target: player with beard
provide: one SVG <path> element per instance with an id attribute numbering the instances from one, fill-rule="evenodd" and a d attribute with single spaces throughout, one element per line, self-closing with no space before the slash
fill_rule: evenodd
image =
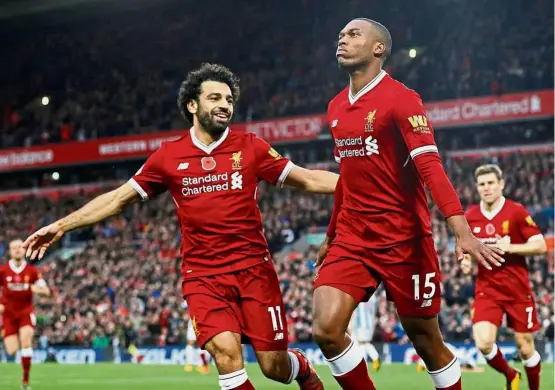
<path id="1" fill-rule="evenodd" d="M 369 376 L 362 352 L 345 333 L 353 312 L 359 303 L 367 300 L 382 282 L 389 299 L 395 303 L 402 325 L 418 353 L 425 362 L 436 389 L 461 390 L 461 373 L 459 363 L 442 340 L 437 317 L 440 309 L 441 275 L 431 230 L 430 216 L 424 184 L 429 188 L 432 198 L 456 236 L 456 257 L 462 261 L 465 251 L 489 268 L 489 263 L 500 266 L 503 260 L 496 253 L 473 236 L 456 193 L 443 168 L 431 127 L 419 95 L 391 77 L 382 69 L 384 61 L 391 52 L 392 42 L 390 33 L 383 25 L 368 19 L 355 19 L 347 24 L 340 33 L 336 55 L 340 67 L 349 73 L 351 83 L 328 104 L 328 121 L 335 144 L 335 157 L 340 165 L 340 178 L 337 187 L 334 209 L 326 240 L 320 251 L 319 264 L 325 258 L 315 280 L 313 334 L 322 351 L 335 378 L 343 389 L 375 389 Z"/>
<path id="2" fill-rule="evenodd" d="M 176 206 L 177 216 L 181 225 L 182 293 L 187 302 L 199 346 L 212 354 L 219 373 L 219 384 L 222 389 L 254 389 L 245 372 L 242 351 L 242 341 L 251 343 L 263 373 L 269 378 L 282 383 L 297 381 L 301 389 L 312 390 L 323 389 L 322 383 L 304 355 L 295 350 L 287 350 L 287 333 L 285 310 L 278 280 L 263 232 L 262 220 L 256 197 L 258 180 L 265 180 L 279 187 L 286 185 L 296 187 L 312 193 L 333 193 L 339 176 L 329 172 L 300 168 L 279 154 L 267 143 L 252 133 L 236 132 L 228 128 L 239 94 L 238 79 L 230 70 L 220 65 L 206 64 L 189 73 L 179 91 L 178 104 L 183 116 L 193 123 L 193 127 L 180 139 L 162 144 L 128 183 L 113 191 L 100 196 L 70 215 L 36 232 L 26 240 L 27 253 L 31 258 L 42 257 L 47 248 L 66 232 L 95 223 L 120 212 L 125 206 L 170 191 Z"/>

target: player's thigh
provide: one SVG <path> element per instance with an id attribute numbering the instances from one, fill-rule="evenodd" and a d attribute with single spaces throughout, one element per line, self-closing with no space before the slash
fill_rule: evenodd
<path id="1" fill-rule="evenodd" d="M 507 303 L 504 307 L 507 317 L 507 323 L 510 328 L 519 333 L 532 333 L 541 329 L 541 326 L 538 320 L 538 316 L 535 303 L 533 299 L 525 302 Z"/>
<path id="2" fill-rule="evenodd" d="M 34 335 L 34 328 L 32 325 L 28 324 L 24 325 L 19 328 L 19 332 L 20 347 L 23 348 L 28 348 L 32 347 L 32 343 Z"/>
<path id="3" fill-rule="evenodd" d="M 206 342 L 203 349 L 204 349 L 210 353 L 214 360 L 219 373 L 221 375 L 229 374 L 235 372 L 244 368 L 244 364 L 242 355 L 241 334 L 228 331 L 223 331 L 214 336 Z"/>
<path id="4" fill-rule="evenodd" d="M 237 288 L 239 292 L 240 299 L 239 312 L 242 332 L 255 351 L 286 351 L 288 343 L 287 337 L 288 333 L 284 304 L 278 278 L 272 263 L 267 262 L 237 273 Z"/>
<path id="5" fill-rule="evenodd" d="M 332 244 L 325 260 L 314 279 L 313 308 L 313 332 L 317 337 L 336 334 L 343 335 L 347 329 L 353 313 L 359 303 L 368 300 L 381 282 L 368 266 L 364 262 L 365 253 L 357 249 L 351 249 Z"/>
<path id="6" fill-rule="evenodd" d="M 7 355 L 12 356 L 16 354 L 16 353 L 19 349 L 19 339 L 17 334 L 11 334 L 11 335 L 3 337 L 4 346 L 6 351 Z"/>
<path id="7" fill-rule="evenodd" d="M 405 242 L 386 250 L 373 250 L 375 269 L 383 281 L 388 299 L 395 303 L 399 316 L 410 317 L 431 317 L 439 314 L 441 302 L 441 273 L 438 258 L 431 236 Z"/>
<path id="8" fill-rule="evenodd" d="M 497 337 L 497 333 L 498 327 L 494 323 L 487 321 L 482 321 L 473 323 L 473 337 L 477 348 L 483 353 L 489 353 L 493 347 L 495 343 Z"/>
<path id="9" fill-rule="evenodd" d="M 183 290 L 184 296 L 189 306 L 189 311 L 191 324 L 198 343 L 201 348 L 210 340 L 215 336 L 224 332 L 232 332 L 237 334 L 241 334 L 240 320 L 237 313 L 237 306 L 234 298 L 226 286 L 218 282 L 218 277 L 221 280 L 230 276 L 225 276 L 211 277 L 192 280 L 186 282 Z"/>

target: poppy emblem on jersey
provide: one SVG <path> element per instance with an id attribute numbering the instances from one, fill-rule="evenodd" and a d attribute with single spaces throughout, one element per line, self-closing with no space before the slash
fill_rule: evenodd
<path id="1" fill-rule="evenodd" d="M 487 224 L 485 228 L 486 232 L 488 235 L 492 235 L 495 234 L 496 230 L 494 225 L 490 223 L 488 224 Z"/>
<path id="2" fill-rule="evenodd" d="M 242 169 L 241 162 L 242 158 L 241 156 L 242 152 L 240 151 L 237 152 L 232 154 L 231 160 L 233 161 L 232 165 L 232 169 L 235 170 L 240 170 Z"/>
<path id="3" fill-rule="evenodd" d="M 204 170 L 209 171 L 213 170 L 216 166 L 216 162 L 213 157 L 209 156 L 211 157 L 203 157 L 201 160 L 201 165 Z"/>
<path id="4" fill-rule="evenodd" d="M 426 116 L 424 115 L 415 115 L 408 118 L 407 118 L 409 122 L 413 128 L 413 131 L 419 133 L 426 133 L 426 134 L 431 132 L 430 128 L 428 126 L 428 120 Z"/>
<path id="5" fill-rule="evenodd" d="M 376 111 L 378 110 L 373 110 L 368 113 L 365 119 L 366 119 L 365 130 L 367 132 L 371 132 L 374 130 L 373 125 L 373 123 L 375 119 Z"/>

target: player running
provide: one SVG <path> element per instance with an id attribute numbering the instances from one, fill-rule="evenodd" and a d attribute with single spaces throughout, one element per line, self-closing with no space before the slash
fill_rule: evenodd
<path id="1" fill-rule="evenodd" d="M 422 181 L 427 185 L 435 202 L 457 237 L 456 256 L 461 261 L 465 252 L 470 253 L 488 268 L 490 263 L 500 267 L 501 257 L 474 237 L 466 220 L 459 199 L 444 171 L 430 124 L 419 95 L 391 77 L 382 69 L 383 62 L 391 52 L 392 43 L 390 33 L 383 25 L 368 19 L 354 19 L 340 32 L 336 56 L 340 66 L 350 74 L 350 86 L 339 93 L 328 105 L 328 121 L 335 144 L 335 157 L 340 163 L 340 175 L 332 218 L 326 239 L 320 251 L 319 264 L 325 259 L 315 280 L 313 333 L 337 381 L 343 389 L 374 389 L 362 353 L 345 334 L 351 316 L 358 303 L 368 300 L 380 283 L 384 284 L 386 294 L 396 305 L 402 325 L 418 353 L 424 359 L 436 389 L 461 389 L 460 365 L 442 340 L 437 318 L 440 308 L 440 270 L 431 230 L 427 198 Z"/>
<path id="2" fill-rule="evenodd" d="M 196 369 L 198 373 L 204 374 L 208 374 L 210 370 L 207 360 L 202 350 L 195 348 L 197 347 L 196 326 L 191 316 L 187 322 L 187 329 L 186 333 L 187 345 L 185 349 L 185 359 L 186 363 L 183 369 L 187 372 L 193 372 L 193 365 L 196 365 Z M 185 299 L 182 305 L 182 307 L 187 310 L 188 309 L 188 305 Z"/>
<path id="3" fill-rule="evenodd" d="M 330 172 L 302 169 L 280 155 L 263 140 L 251 133 L 235 132 L 228 128 L 239 93 L 238 79 L 230 70 L 220 65 L 204 64 L 200 69 L 190 72 L 179 90 L 178 104 L 182 115 L 195 125 L 180 139 L 165 143 L 151 155 L 143 166 L 126 184 L 93 200 L 76 212 L 38 231 L 27 239 L 25 245 L 31 258 L 41 257 L 49 246 L 66 232 L 95 223 L 120 212 L 125 206 L 169 191 L 175 203 L 182 234 L 181 254 L 182 258 L 183 296 L 187 301 L 196 329 L 198 344 L 213 357 L 219 373 L 219 383 L 222 389 L 254 389 L 244 368 L 241 341 L 251 342 L 263 373 L 269 378 L 282 383 L 297 381 L 302 389 L 322 389 L 323 385 L 306 358 L 298 351 L 287 351 L 287 334 L 285 310 L 278 280 L 263 232 L 262 220 L 256 197 L 259 179 L 279 186 L 288 185 L 314 193 L 333 193 L 339 176 Z"/>
<path id="4" fill-rule="evenodd" d="M 2 290 L 0 309 L 3 319 L 2 334 L 7 355 L 12 356 L 20 349 L 22 369 L 23 367 L 22 390 L 30 390 L 29 381 L 33 353 L 32 344 L 36 322 L 33 304 L 33 294 L 44 296 L 50 296 L 50 291 L 36 267 L 24 261 L 25 252 L 22 240 L 17 239 L 9 242 L 10 261 L 0 266 L 0 286 Z"/>
<path id="5" fill-rule="evenodd" d="M 480 205 L 469 209 L 466 215 L 473 232 L 484 242 L 497 245 L 506 253 L 504 266 L 492 272 L 479 265 L 475 289 L 476 295 L 472 310 L 473 334 L 477 347 L 484 356 L 489 366 L 506 376 L 507 389 L 512 390 L 518 389 L 521 373 L 510 367 L 496 344 L 497 330 L 506 314 L 507 324 L 514 330 L 516 343 L 527 375 L 530 390 L 538 390 L 540 381 L 541 359 L 539 354 L 535 349 L 533 333 L 541 328 L 538 321 L 534 296 L 530 285 L 525 256 L 540 255 L 546 253 L 546 243 L 543 236 L 527 211 L 521 204 L 514 202 L 503 197 L 504 182 L 502 171 L 497 165 L 484 165 L 477 168 L 475 172 L 476 185 L 481 199 Z M 472 272 L 470 256 L 466 256 L 461 265 L 464 273 Z"/>
<path id="6" fill-rule="evenodd" d="M 349 327 L 351 338 L 364 349 L 365 353 L 372 361 L 374 370 L 378 371 L 381 365 L 379 354 L 372 342 L 374 334 L 376 322 L 377 299 L 375 293 L 368 301 L 359 303 L 353 314 Z"/>

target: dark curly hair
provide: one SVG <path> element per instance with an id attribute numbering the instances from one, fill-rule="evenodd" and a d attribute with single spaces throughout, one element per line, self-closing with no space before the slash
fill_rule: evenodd
<path id="1" fill-rule="evenodd" d="M 177 104 L 182 115 L 186 119 L 193 124 L 193 115 L 187 108 L 187 104 L 192 100 L 198 101 L 201 91 L 201 86 L 204 81 L 212 81 L 221 82 L 228 85 L 232 94 L 234 105 L 238 100 L 240 95 L 239 78 L 228 68 L 220 64 L 203 63 L 201 67 L 188 73 L 187 77 L 181 84 L 178 95 Z"/>

